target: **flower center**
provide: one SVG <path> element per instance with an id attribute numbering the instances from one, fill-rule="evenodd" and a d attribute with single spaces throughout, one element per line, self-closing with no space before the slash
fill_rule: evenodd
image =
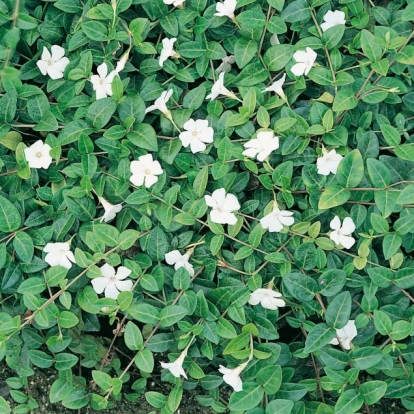
<path id="1" fill-rule="evenodd" d="M 192 136 L 195 137 L 198 135 L 198 132 L 195 130 L 192 131 Z"/>
<path id="2" fill-rule="evenodd" d="M 101 78 L 99 82 L 100 85 L 104 85 L 105 83 L 105 79 L 103 79 Z"/>
<path id="3" fill-rule="evenodd" d="M 50 66 L 52 66 L 53 62 L 52 59 L 48 59 L 47 61 L 47 65 Z"/>
<path id="4" fill-rule="evenodd" d="M 151 175 L 151 171 L 148 167 L 145 171 L 146 176 L 147 175 Z"/>
<path id="5" fill-rule="evenodd" d="M 35 155 L 37 156 L 35 157 L 41 158 L 42 156 L 42 152 L 38 151 L 38 153 L 37 151 Z"/>

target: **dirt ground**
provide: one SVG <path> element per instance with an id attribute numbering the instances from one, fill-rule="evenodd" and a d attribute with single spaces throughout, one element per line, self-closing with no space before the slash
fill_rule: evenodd
<path id="1" fill-rule="evenodd" d="M 97 412 L 87 407 L 80 410 L 71 410 L 67 409 L 60 404 L 50 404 L 48 401 L 49 390 L 56 378 L 53 372 L 36 369 L 36 373 L 30 382 L 30 394 L 38 403 L 40 407 L 32 412 L 34 414 L 90 414 Z M 150 406 L 143 397 L 137 402 L 130 402 L 125 400 L 116 404 L 114 408 L 101 411 L 98 413 L 107 414 L 147 414 L 160 411 Z M 200 406 L 194 396 L 199 392 L 197 390 L 190 392 L 184 392 L 182 402 L 177 414 L 211 414 L 215 413 L 209 408 Z M 400 404 L 399 400 L 385 399 L 379 403 L 369 407 L 369 414 L 406 414 L 408 411 Z M 4 366 L 0 368 L 0 395 L 13 404 L 10 395 L 10 390 L 5 381 L 10 372 L 8 368 Z M 368 411 L 361 409 L 361 413 L 368 414 Z"/>

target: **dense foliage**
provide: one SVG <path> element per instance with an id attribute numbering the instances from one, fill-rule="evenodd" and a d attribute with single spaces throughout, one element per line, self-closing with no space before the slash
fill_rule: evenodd
<path id="1" fill-rule="evenodd" d="M 262 414 L 351 414 L 384 398 L 399 399 L 408 410 L 414 410 L 414 260 L 414 135 L 413 38 L 414 2 L 363 0 L 105 0 L 0 0 L 0 357 L 13 374 L 6 381 L 11 390 L 9 402 L 0 396 L 0 413 L 27 413 L 39 406 L 29 393 L 35 367 L 57 370 L 58 375 L 50 391 L 49 400 L 74 410 L 89 405 L 96 410 L 109 408 L 121 397 L 136 402 L 143 394 L 150 405 L 163 414 L 176 412 L 184 390 L 195 390 L 199 403 L 215 412 Z M 148 384 L 156 377 L 170 386 L 149 392 Z"/>

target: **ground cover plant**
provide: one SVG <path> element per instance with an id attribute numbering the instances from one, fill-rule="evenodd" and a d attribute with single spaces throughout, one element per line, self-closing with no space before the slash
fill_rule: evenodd
<path id="1" fill-rule="evenodd" d="M 414 288 L 414 135 L 413 38 L 414 2 L 362 0 L 104 0 L 0 0 L 0 357 L 7 368 L 10 399 L 0 398 L 0 413 L 35 413 L 41 403 L 30 395 L 30 383 L 36 380 L 34 369 L 54 369 L 58 373 L 48 396 L 50 402 L 75 410 L 88 406 L 95 410 L 109 409 L 119 400 L 137 401 L 143 394 L 156 413 L 176 413 L 185 390 L 194 390 L 199 404 L 217 413 L 282 414 L 348 414 L 364 411 L 381 399 L 399 400 L 407 410 L 414 410 Z M 156 390 L 148 388 L 155 378 L 167 386 Z"/>

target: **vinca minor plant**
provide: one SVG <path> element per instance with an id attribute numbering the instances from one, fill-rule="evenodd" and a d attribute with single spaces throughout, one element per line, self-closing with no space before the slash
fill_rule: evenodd
<path id="1" fill-rule="evenodd" d="M 0 0 L 0 358 L 10 394 L 0 398 L 0 413 L 36 413 L 42 403 L 29 393 L 38 369 L 56 373 L 48 395 L 49 402 L 75 411 L 87 406 L 96 411 L 113 408 L 121 399 L 137 403 L 143 396 L 156 413 L 172 414 L 190 390 L 200 405 L 214 413 L 283 414 L 336 414 L 369 413 L 372 405 L 388 398 L 414 412 L 414 85 L 414 2 L 407 0 Z"/>

